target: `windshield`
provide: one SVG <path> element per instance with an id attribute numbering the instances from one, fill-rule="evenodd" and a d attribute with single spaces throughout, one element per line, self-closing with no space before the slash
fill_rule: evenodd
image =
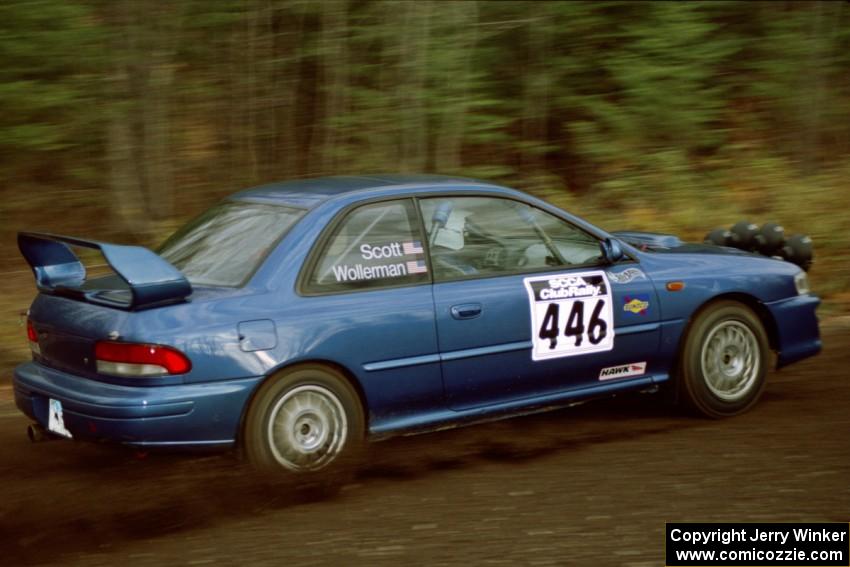
<path id="1" fill-rule="evenodd" d="M 305 212 L 291 207 L 233 201 L 227 201 L 213 207 L 181 228 L 160 247 L 157 253 L 181 271 L 193 285 L 241 286 L 256 269 L 283 235 Z"/>

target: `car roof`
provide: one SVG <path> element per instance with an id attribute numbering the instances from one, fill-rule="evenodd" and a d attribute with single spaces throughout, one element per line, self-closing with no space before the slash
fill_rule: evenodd
<path id="1" fill-rule="evenodd" d="M 425 174 L 377 174 L 358 176 L 333 176 L 317 178 L 301 179 L 271 183 L 244 190 L 231 196 L 229 199 L 257 201 L 289 205 L 310 209 L 327 200 L 355 192 L 367 192 L 371 189 L 381 189 L 389 187 L 395 187 L 432 189 L 451 186 L 482 186 L 505 189 L 479 180 L 456 176 Z"/>

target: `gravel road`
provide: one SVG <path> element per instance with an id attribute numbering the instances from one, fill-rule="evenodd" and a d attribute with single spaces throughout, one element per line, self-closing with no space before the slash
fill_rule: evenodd
<path id="1" fill-rule="evenodd" d="M 24 431 L 28 421 L 14 409 L 7 377 L 0 385 L 0 564 L 148 565 L 613 565 L 636 566 L 663 565 L 665 521 L 850 521 L 850 325 L 827 327 L 823 354 L 772 375 L 762 403 L 746 415 L 720 422 L 688 417 L 664 406 L 655 396 L 635 395 L 545 414 L 416 437 L 401 438 L 374 445 L 367 465 L 333 497 L 285 485 L 274 487 L 259 482 L 230 456 L 136 455 L 68 442 L 29 444 Z"/>

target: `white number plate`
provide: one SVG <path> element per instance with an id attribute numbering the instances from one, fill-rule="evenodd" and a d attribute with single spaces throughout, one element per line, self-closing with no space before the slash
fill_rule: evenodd
<path id="1" fill-rule="evenodd" d="M 534 361 L 612 350 L 614 345 L 614 327 L 611 289 L 605 271 L 591 271 L 586 272 L 527 277 L 524 282 L 529 297 L 532 331 L 532 357 Z"/>
<path id="2" fill-rule="evenodd" d="M 59 435 L 66 437 L 71 438 L 72 434 L 65 428 L 62 406 L 60 400 L 50 399 L 49 402 L 49 407 L 48 430 Z"/>

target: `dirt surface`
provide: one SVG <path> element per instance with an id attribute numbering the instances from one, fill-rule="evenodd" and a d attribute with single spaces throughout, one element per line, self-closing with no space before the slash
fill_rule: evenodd
<path id="1" fill-rule="evenodd" d="M 70 442 L 29 443 L 23 432 L 28 421 L 14 410 L 7 381 L 0 382 L 0 554 L 1 564 L 148 565 L 246 564 L 251 565 L 663 565 L 665 521 L 849 521 L 850 513 L 850 326 L 846 322 L 825 329 L 825 351 L 817 357 L 772 375 L 762 403 L 745 416 L 719 422 L 690 418 L 664 406 L 656 396 L 636 395 L 551 413 L 376 444 L 356 478 L 333 497 L 286 485 L 273 487 L 260 482 L 229 456 L 150 455 L 146 458 Z"/>

